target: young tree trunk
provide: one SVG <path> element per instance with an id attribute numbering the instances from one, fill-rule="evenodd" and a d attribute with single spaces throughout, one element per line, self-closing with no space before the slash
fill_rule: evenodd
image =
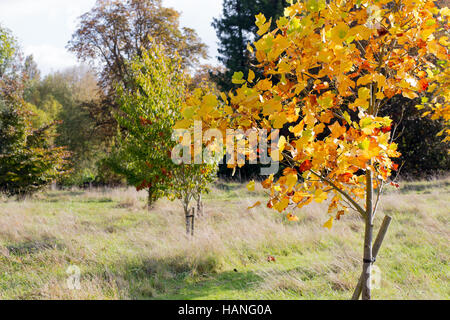
<path id="1" fill-rule="evenodd" d="M 186 230 L 186 236 L 189 236 L 191 233 L 191 219 L 193 215 L 191 212 L 192 210 L 189 209 L 189 204 L 191 201 L 191 197 L 188 195 L 184 195 L 182 198 L 182 202 L 185 216 Z"/>
<path id="2" fill-rule="evenodd" d="M 25 201 L 25 200 L 27 196 L 27 194 L 25 193 L 20 193 L 16 195 L 16 199 L 18 202 L 22 202 Z"/>
<path id="3" fill-rule="evenodd" d="M 190 232 L 190 218 L 189 211 L 187 210 L 185 210 L 185 214 L 186 230 L 186 235 L 189 236 Z"/>
<path id="4" fill-rule="evenodd" d="M 147 208 L 149 212 L 152 209 L 154 200 L 153 193 L 152 189 L 150 188 L 149 187 L 148 191 Z"/>
<path id="5" fill-rule="evenodd" d="M 363 277 L 362 300 L 371 300 L 371 266 L 373 261 L 372 250 L 373 226 L 373 174 L 370 168 L 366 169 L 366 206 L 365 229 L 364 247 L 363 270 Z"/>
<path id="6" fill-rule="evenodd" d="M 184 209 L 185 213 L 186 229 L 186 235 L 189 236 L 189 235 L 194 236 L 194 228 L 195 212 L 195 208 L 191 208 L 191 210 L 189 210 L 186 206 Z"/>
<path id="7" fill-rule="evenodd" d="M 392 219 L 390 216 L 385 216 L 377 236 L 374 242 L 372 250 L 373 259 L 377 259 L 376 258 L 380 249 L 385 236 L 387 232 L 389 226 Z M 361 294 L 363 285 L 364 273 L 362 273 L 359 279 L 359 280 L 352 297 L 352 300 L 358 300 Z"/>
<path id="8" fill-rule="evenodd" d="M 191 213 L 191 235 L 193 238 L 194 234 L 194 228 L 195 212 L 195 208 L 192 208 Z"/>
<path id="9" fill-rule="evenodd" d="M 203 216 L 203 208 L 202 197 L 201 193 L 198 197 L 197 202 L 197 215 L 199 216 Z"/>

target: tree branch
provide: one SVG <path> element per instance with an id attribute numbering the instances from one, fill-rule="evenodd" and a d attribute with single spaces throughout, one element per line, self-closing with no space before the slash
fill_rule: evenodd
<path id="1" fill-rule="evenodd" d="M 332 182 L 328 179 L 317 173 L 312 170 L 308 170 L 320 179 L 328 184 L 334 189 L 345 197 L 356 209 L 361 215 L 363 217 L 365 217 L 365 210 L 349 195 L 345 192 L 339 188 Z"/>

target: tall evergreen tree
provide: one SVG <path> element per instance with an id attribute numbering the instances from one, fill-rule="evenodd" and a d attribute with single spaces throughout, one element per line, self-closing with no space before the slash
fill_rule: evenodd
<path id="1" fill-rule="evenodd" d="M 220 42 L 218 59 L 227 69 L 223 72 L 218 72 L 211 74 L 212 78 L 222 91 L 229 91 L 233 86 L 231 79 L 234 72 L 242 71 L 246 73 L 254 61 L 247 49 L 247 44 L 254 41 L 258 37 L 257 33 L 258 29 L 255 24 L 255 16 L 262 12 L 268 19 L 272 18 L 273 23 L 277 18 L 282 15 L 287 4 L 285 0 L 224 0 L 222 16 L 214 20 L 212 24 L 215 29 Z"/>
<path id="2" fill-rule="evenodd" d="M 222 63 L 225 68 L 210 71 L 210 78 L 217 86 L 220 91 L 227 92 L 236 86 L 231 81 L 234 72 L 240 72 L 247 74 L 252 65 L 257 63 L 256 59 L 247 49 L 247 44 L 252 43 L 259 38 L 258 32 L 258 28 L 255 24 L 255 16 L 262 13 L 275 24 L 276 19 L 284 14 L 284 9 L 287 5 L 287 0 L 224 0 L 223 5 L 223 11 L 221 17 L 214 19 L 212 24 L 216 31 L 220 43 L 218 51 L 219 53 L 218 60 Z M 236 178 L 242 180 L 247 180 L 252 176 L 259 172 L 260 165 L 254 165 L 246 164 L 245 166 L 236 170 Z M 229 177 L 233 170 L 228 169 L 226 165 L 220 165 L 219 175 Z M 257 77 L 261 76 L 257 69 L 253 68 Z"/>

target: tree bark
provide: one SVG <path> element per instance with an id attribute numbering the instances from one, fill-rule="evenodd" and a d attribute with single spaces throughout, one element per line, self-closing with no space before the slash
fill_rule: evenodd
<path id="1" fill-rule="evenodd" d="M 372 171 L 369 166 L 366 170 L 366 205 L 365 228 L 363 269 L 363 277 L 362 300 L 371 300 L 371 266 L 373 261 L 372 250 L 373 224 L 373 175 Z"/>

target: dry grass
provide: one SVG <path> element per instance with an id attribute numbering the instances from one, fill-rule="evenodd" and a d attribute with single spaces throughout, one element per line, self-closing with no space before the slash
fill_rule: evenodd
<path id="1" fill-rule="evenodd" d="M 150 213 L 145 208 L 145 193 L 138 193 L 132 189 L 102 189 L 87 191 L 78 190 L 49 192 L 22 203 L 11 201 L 0 203 L 0 299 L 174 299 L 217 299 L 273 299 L 341 299 L 349 297 L 359 274 L 362 249 L 362 221 L 356 214 L 346 215 L 329 231 L 321 226 L 328 219 L 323 205 L 313 204 L 299 213 L 300 222 L 288 223 L 282 216 L 266 209 L 245 210 L 261 197 L 261 190 L 250 195 L 241 184 L 220 184 L 206 198 L 205 215 L 196 222 L 196 235 L 194 239 L 186 238 L 183 216 L 179 205 L 162 199 Z M 402 191 L 389 190 L 383 201 L 376 222 L 378 227 L 384 213 L 392 215 L 394 219 L 376 264 L 383 270 L 382 289 L 375 290 L 374 297 L 401 299 L 448 298 L 450 294 L 448 277 L 449 239 L 448 216 L 450 180 L 446 179 L 423 183 L 408 183 Z M 71 264 L 81 268 L 81 290 L 68 290 L 66 270 Z M 275 256 L 276 262 L 267 262 L 268 255 Z"/>

